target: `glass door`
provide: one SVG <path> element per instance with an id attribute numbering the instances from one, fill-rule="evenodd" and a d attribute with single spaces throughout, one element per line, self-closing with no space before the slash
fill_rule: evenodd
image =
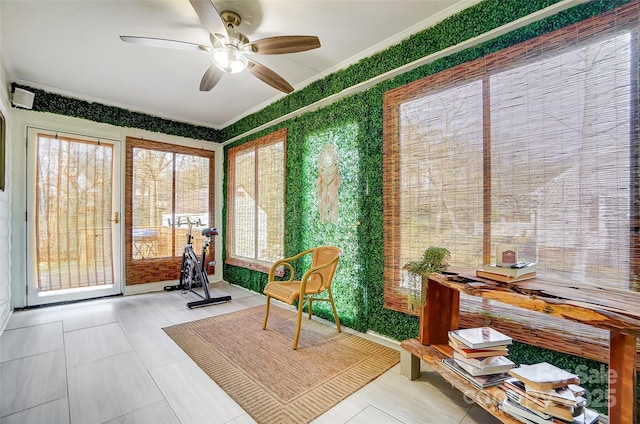
<path id="1" fill-rule="evenodd" d="M 28 161 L 29 165 L 28 180 L 29 189 L 27 222 L 28 232 L 28 302 L 29 306 L 72 300 L 92 298 L 121 293 L 121 226 L 119 164 L 120 152 L 120 142 L 63 134 L 29 128 Z"/>

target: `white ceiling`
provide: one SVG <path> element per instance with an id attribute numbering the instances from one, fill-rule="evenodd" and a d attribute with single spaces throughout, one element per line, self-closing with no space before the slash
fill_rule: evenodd
<path id="1" fill-rule="evenodd" d="M 154 37 L 210 45 L 208 31 L 203 27 L 188 0 L 111 0 L 107 1 L 77 0 L 0 0 L 0 50 L 10 81 L 85 100 L 98 102 L 169 119 L 220 129 L 253 112 L 257 111 L 285 95 L 246 72 L 226 75 L 210 92 L 199 92 L 199 83 L 210 62 L 207 52 L 168 49 L 125 43 L 118 39 L 120 35 Z M 227 0 L 213 0 L 217 11 L 234 10 L 243 17 L 239 29 L 251 40 L 280 35 L 317 35 L 322 45 L 319 49 L 294 54 L 251 57 L 280 74 L 297 90 L 323 77 L 387 47 L 479 1 L 477 0 Z"/>

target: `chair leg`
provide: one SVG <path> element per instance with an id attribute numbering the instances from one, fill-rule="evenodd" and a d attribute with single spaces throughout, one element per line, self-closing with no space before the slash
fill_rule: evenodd
<path id="1" fill-rule="evenodd" d="M 331 304 L 334 317 L 334 318 L 338 332 L 341 332 L 341 327 L 339 319 L 335 305 L 331 290 L 329 288 L 328 293 L 328 297 Z"/>
<path id="2" fill-rule="evenodd" d="M 311 319 L 312 317 L 312 310 L 313 298 L 310 296 L 308 299 L 308 319 Z"/>
<path id="3" fill-rule="evenodd" d="M 301 328 L 301 324 L 303 311 L 303 302 L 304 301 L 300 300 L 298 306 L 297 322 L 296 331 L 293 343 L 293 349 L 296 351 L 299 338 Z"/>
<path id="4" fill-rule="evenodd" d="M 266 329 L 268 318 L 270 307 L 270 301 L 271 297 L 269 296 L 267 296 L 266 304 L 266 308 L 265 315 L 263 323 L 263 329 Z"/>

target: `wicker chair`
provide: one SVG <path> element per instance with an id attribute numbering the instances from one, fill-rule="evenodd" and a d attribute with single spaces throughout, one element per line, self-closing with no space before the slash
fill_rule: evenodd
<path id="1" fill-rule="evenodd" d="M 297 326 L 293 343 L 293 349 L 297 349 L 304 303 L 308 301 L 308 315 L 311 320 L 313 301 L 330 301 L 338 333 L 342 331 L 331 291 L 331 284 L 340 256 L 340 249 L 333 246 L 321 246 L 306 250 L 292 257 L 279 260 L 271 266 L 268 278 L 268 282 L 263 292 L 267 296 L 266 307 L 263 329 L 266 329 L 268 319 L 271 297 L 291 305 L 297 300 L 298 304 Z M 308 254 L 312 254 L 312 264 L 299 281 L 294 281 L 295 269 L 290 263 Z M 276 275 L 282 273 L 282 268 L 288 268 L 289 279 L 281 281 L 275 280 Z M 327 297 L 319 297 L 313 296 L 327 292 Z"/>

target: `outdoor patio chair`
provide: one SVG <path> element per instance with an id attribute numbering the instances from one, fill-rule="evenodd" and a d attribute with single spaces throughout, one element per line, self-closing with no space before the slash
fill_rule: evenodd
<path id="1" fill-rule="evenodd" d="M 298 300 L 297 325 L 292 349 L 297 349 L 300 332 L 304 304 L 308 302 L 308 315 L 311 320 L 313 302 L 320 301 L 330 302 L 338 332 L 342 332 L 331 289 L 331 284 L 340 256 L 340 249 L 334 246 L 321 246 L 306 250 L 292 257 L 279 260 L 271 266 L 268 278 L 268 282 L 263 292 L 267 296 L 266 307 L 263 329 L 266 329 L 268 319 L 271 297 L 291 305 Z M 307 254 L 312 254 L 312 264 L 299 281 L 294 280 L 296 274 L 293 262 Z M 281 275 L 284 270 L 288 271 L 289 276 L 288 280 L 279 281 L 275 279 L 277 275 Z M 319 297 L 315 296 L 326 292 L 326 297 Z"/>

